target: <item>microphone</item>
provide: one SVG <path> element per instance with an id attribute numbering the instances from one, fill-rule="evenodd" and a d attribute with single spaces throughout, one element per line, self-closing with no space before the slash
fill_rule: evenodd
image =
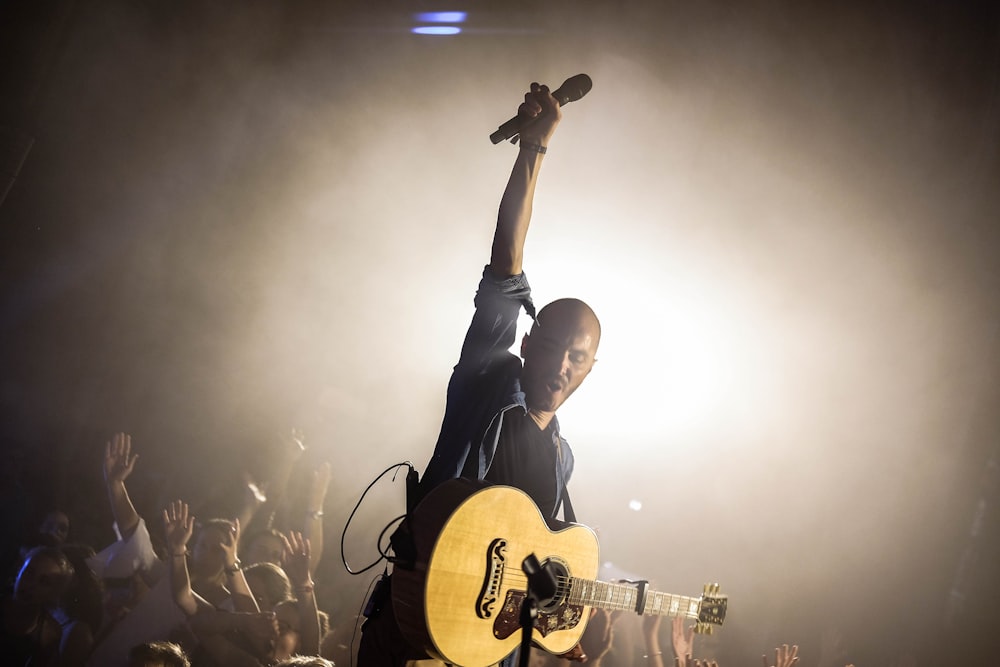
<path id="1" fill-rule="evenodd" d="M 592 79 L 587 74 L 578 74 L 566 80 L 552 95 L 558 102 L 560 106 L 579 100 L 592 89 Z M 497 131 L 490 135 L 490 139 L 493 144 L 497 144 L 520 133 L 522 128 L 534 122 L 535 118 L 523 118 L 519 116 L 515 116 L 500 126 Z"/>
<path id="2" fill-rule="evenodd" d="M 541 564 L 534 553 L 530 553 L 522 562 L 522 570 L 527 575 L 528 583 L 528 596 L 534 596 L 535 601 L 542 602 L 550 600 L 555 596 L 557 590 L 556 579 L 547 564 Z"/>

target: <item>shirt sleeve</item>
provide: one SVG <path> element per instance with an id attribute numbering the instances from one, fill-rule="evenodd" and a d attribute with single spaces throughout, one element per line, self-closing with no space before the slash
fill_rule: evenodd
<path id="1" fill-rule="evenodd" d="M 123 540 L 116 524 L 114 529 L 119 539 L 87 560 L 88 564 L 100 578 L 126 578 L 137 572 L 145 572 L 151 570 L 158 561 L 144 520 L 140 517 L 139 522 L 136 529 L 128 539 Z"/>
<path id="2" fill-rule="evenodd" d="M 504 279 L 497 279 L 486 266 L 475 297 L 475 313 L 463 345 L 461 355 L 456 370 L 464 369 L 474 372 L 487 371 L 494 362 L 515 343 L 518 317 L 522 306 L 533 319 L 535 314 L 530 287 L 525 274 L 521 273 Z"/>

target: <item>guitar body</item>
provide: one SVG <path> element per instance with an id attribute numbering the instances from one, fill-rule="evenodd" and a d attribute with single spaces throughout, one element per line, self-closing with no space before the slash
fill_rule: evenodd
<path id="1" fill-rule="evenodd" d="M 600 567 L 597 536 L 588 528 L 574 523 L 555 531 L 550 528 L 531 499 L 519 489 L 456 478 L 442 484 L 429 493 L 413 512 L 408 525 L 416 546 L 417 561 L 412 569 L 394 568 L 392 590 L 395 613 L 401 630 L 408 641 L 443 661 L 465 667 L 483 667 L 494 664 L 516 649 L 522 639 L 518 616 L 527 586 L 521 562 L 531 554 L 558 571 L 558 582 L 568 581 L 569 577 L 595 578 Z M 542 601 L 533 629 L 533 642 L 554 654 L 564 653 L 578 644 L 590 615 L 590 607 L 565 601 L 566 585 L 560 584 L 553 599 Z"/>

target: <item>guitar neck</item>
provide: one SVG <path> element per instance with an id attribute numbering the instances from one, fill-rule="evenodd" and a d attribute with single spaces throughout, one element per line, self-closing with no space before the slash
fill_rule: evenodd
<path id="1" fill-rule="evenodd" d="M 595 607 L 611 610 L 626 610 L 637 611 L 640 591 L 637 586 L 630 584 L 619 584 L 574 578 L 570 579 L 569 603 Z M 702 599 L 647 590 L 640 614 L 645 615 L 660 615 L 698 619 Z"/>

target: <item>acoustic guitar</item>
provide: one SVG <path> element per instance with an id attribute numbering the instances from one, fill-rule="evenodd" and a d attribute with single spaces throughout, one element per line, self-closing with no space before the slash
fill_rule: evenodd
<path id="1" fill-rule="evenodd" d="M 713 626 L 723 624 L 729 602 L 716 585 L 706 586 L 703 595 L 696 598 L 651 591 L 643 583 L 616 583 L 595 581 L 599 566 L 598 541 L 594 531 L 578 523 L 549 527 L 533 501 L 520 489 L 459 478 L 437 486 L 421 502 L 403 524 L 413 540 L 415 559 L 411 567 L 393 568 L 392 597 L 397 621 L 406 639 L 439 660 L 464 667 L 483 667 L 496 663 L 515 650 L 521 641 L 520 612 L 527 593 L 527 578 L 521 563 L 532 554 L 556 577 L 555 595 L 539 601 L 532 631 L 532 643 L 555 655 L 567 652 L 580 641 L 593 607 L 694 619 L 697 632 L 710 632 Z"/>

